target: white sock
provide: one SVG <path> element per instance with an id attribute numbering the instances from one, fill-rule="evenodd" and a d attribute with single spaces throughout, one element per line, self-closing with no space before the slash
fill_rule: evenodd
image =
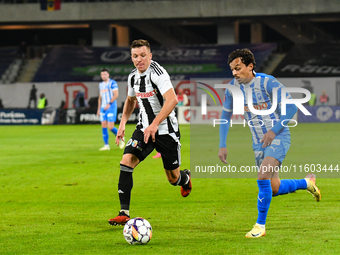
<path id="1" fill-rule="evenodd" d="M 304 179 L 306 182 L 307 187 L 308 189 L 309 182 L 305 179 Z"/>
<path id="2" fill-rule="evenodd" d="M 264 224 L 260 224 L 256 223 L 256 225 L 257 225 L 263 229 L 265 229 L 265 225 Z"/>
<path id="3" fill-rule="evenodd" d="M 120 212 L 123 212 L 127 215 L 129 215 L 129 210 L 120 210 Z"/>

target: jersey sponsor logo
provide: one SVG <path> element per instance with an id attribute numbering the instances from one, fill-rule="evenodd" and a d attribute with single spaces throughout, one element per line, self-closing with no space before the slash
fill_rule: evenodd
<path id="1" fill-rule="evenodd" d="M 271 144 L 276 145 L 280 145 L 281 140 L 277 139 L 274 139 L 271 143 Z"/>
<path id="2" fill-rule="evenodd" d="M 157 93 L 156 89 L 153 90 L 149 92 L 142 93 L 140 92 L 136 92 L 136 97 L 144 98 L 148 98 L 156 95 Z"/>
<path id="3" fill-rule="evenodd" d="M 100 91 L 101 93 L 105 93 L 109 91 L 108 89 L 101 89 Z"/>
<path id="4" fill-rule="evenodd" d="M 264 103 L 256 105 L 253 105 L 253 107 L 257 110 L 263 110 L 267 109 L 268 106 L 266 102 L 264 102 Z M 249 109 L 249 108 L 246 104 L 244 107 L 244 111 L 247 112 L 251 112 Z"/>

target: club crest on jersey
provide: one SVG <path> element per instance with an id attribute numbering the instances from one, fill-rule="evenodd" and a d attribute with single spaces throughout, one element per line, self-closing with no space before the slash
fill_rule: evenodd
<path id="1" fill-rule="evenodd" d="M 135 148 L 136 146 L 137 148 L 138 142 L 137 140 L 133 140 L 131 144 L 131 146 Z"/>
<path id="2" fill-rule="evenodd" d="M 262 94 L 259 92 L 256 94 L 257 100 L 258 101 L 264 101 Z"/>
<path id="3" fill-rule="evenodd" d="M 149 92 L 136 92 L 136 97 L 144 98 L 148 98 L 153 96 L 157 94 L 157 92 L 155 88 L 154 90 L 153 90 Z"/>
<path id="4" fill-rule="evenodd" d="M 253 107 L 257 110 L 266 110 L 268 106 L 266 102 L 264 102 L 264 103 L 256 105 L 253 105 Z M 246 104 L 244 107 L 244 111 L 246 112 L 250 112 L 249 108 Z"/>

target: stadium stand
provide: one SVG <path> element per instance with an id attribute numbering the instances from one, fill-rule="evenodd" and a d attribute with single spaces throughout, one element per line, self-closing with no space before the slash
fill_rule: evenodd
<path id="1" fill-rule="evenodd" d="M 18 58 L 17 57 L 17 49 L 15 48 L 5 48 L 1 49 L 0 47 L 0 69 L 1 83 L 5 84 L 6 83 L 10 83 L 14 82 L 17 76 L 19 71 L 22 64 L 22 59 Z"/>
<path id="2" fill-rule="evenodd" d="M 105 67 L 112 71 L 113 77 L 116 81 L 126 80 L 127 76 L 133 67 L 131 63 L 129 48 L 119 47 L 56 47 L 45 57 L 32 82 L 60 81 L 93 81 L 100 80 L 99 73 L 101 68 Z M 210 46 L 189 46 L 167 47 L 152 47 L 153 55 L 153 59 L 163 64 L 167 69 L 170 75 L 190 79 L 190 77 L 203 78 L 230 78 L 233 77 L 227 64 L 228 53 L 238 48 L 246 47 L 252 50 L 256 58 L 259 69 L 262 64 L 271 54 L 276 48 L 276 43 L 264 43 L 262 44 L 245 44 Z M 57 65 L 54 63 L 63 63 L 63 65 Z"/>
<path id="3" fill-rule="evenodd" d="M 340 73 L 339 59 L 340 57 L 340 43 L 316 43 L 314 44 L 303 44 L 295 45 L 286 55 L 280 62 L 273 72 L 274 77 L 339 77 Z"/>

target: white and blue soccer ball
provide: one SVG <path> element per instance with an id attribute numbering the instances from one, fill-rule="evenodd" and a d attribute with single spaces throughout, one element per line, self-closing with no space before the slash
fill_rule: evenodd
<path id="1" fill-rule="evenodd" d="M 123 230 L 123 234 L 126 241 L 130 244 L 146 244 L 151 240 L 152 236 L 152 228 L 150 224 L 147 220 L 143 218 L 138 217 L 136 218 L 130 219 L 125 225 Z"/>

